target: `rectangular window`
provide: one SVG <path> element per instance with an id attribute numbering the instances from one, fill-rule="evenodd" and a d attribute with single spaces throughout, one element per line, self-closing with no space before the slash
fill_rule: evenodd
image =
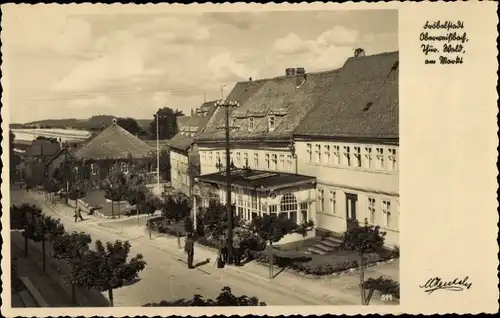
<path id="1" fill-rule="evenodd" d="M 391 202 L 389 201 L 382 201 L 382 205 L 384 220 L 384 225 L 389 228 L 390 226 L 391 228 Z"/>
<path id="2" fill-rule="evenodd" d="M 269 214 L 272 215 L 277 216 L 277 205 L 269 205 Z"/>
<path id="3" fill-rule="evenodd" d="M 127 163 L 123 162 L 121 164 L 121 170 L 123 173 L 127 173 L 129 172 L 128 165 Z"/>
<path id="4" fill-rule="evenodd" d="M 376 206 L 376 200 L 373 198 L 368 198 L 368 220 L 370 224 L 375 224 L 376 218 L 375 220 Z"/>
<path id="5" fill-rule="evenodd" d="M 331 214 L 336 214 L 336 192 L 334 191 L 330 191 L 329 194 L 329 209 Z"/>
<path id="6" fill-rule="evenodd" d="M 219 163 L 221 163 L 221 159 L 220 152 L 216 152 L 216 164 Z"/>
<path id="7" fill-rule="evenodd" d="M 309 215 L 308 210 L 308 203 L 300 203 L 301 223 L 305 223 L 309 220 L 308 215 Z"/>
<path id="8" fill-rule="evenodd" d="M 207 164 L 206 159 L 206 152 L 201 152 L 201 160 L 202 164 Z"/>
<path id="9" fill-rule="evenodd" d="M 333 147 L 333 164 L 336 165 L 340 165 L 340 146 L 336 145 L 334 146 Z"/>
<path id="10" fill-rule="evenodd" d="M 249 153 L 245 152 L 243 154 L 243 165 L 246 167 L 250 166 L 249 165 L 248 154 Z"/>
<path id="11" fill-rule="evenodd" d="M 97 164 L 92 163 L 91 166 L 91 171 L 92 175 L 97 175 L 98 171 L 98 167 Z"/>
<path id="12" fill-rule="evenodd" d="M 259 155 L 258 153 L 254 153 L 254 168 L 257 169 L 259 168 Z"/>
<path id="13" fill-rule="evenodd" d="M 266 153 L 265 156 L 265 167 L 268 169 L 270 169 L 270 155 Z"/>
<path id="14" fill-rule="evenodd" d="M 273 170 L 277 170 L 277 154 L 272 154 L 271 159 L 272 157 L 271 168 Z"/>
<path id="15" fill-rule="evenodd" d="M 312 162 L 312 144 L 309 143 L 306 145 L 307 149 L 307 162 L 310 163 Z"/>
<path id="16" fill-rule="evenodd" d="M 324 159 L 324 163 L 325 165 L 329 165 L 330 164 L 331 156 L 330 149 L 330 145 L 324 145 L 324 155 L 325 153 Z"/>
<path id="17" fill-rule="evenodd" d="M 370 147 L 365 147 L 364 150 L 364 168 L 366 168 L 371 169 L 373 165 L 372 160 L 372 148 Z"/>
<path id="18" fill-rule="evenodd" d="M 349 166 L 351 166 L 351 157 L 350 148 L 349 146 L 345 146 L 343 147 L 344 151 L 344 165 Z"/>
<path id="19" fill-rule="evenodd" d="M 109 173 L 113 173 L 115 172 L 115 168 L 116 168 L 115 164 L 111 164 L 113 165 L 109 166 L 108 171 Z M 154 171 L 156 172 L 156 168 Z"/>
<path id="20" fill-rule="evenodd" d="M 321 145 L 317 144 L 316 143 L 315 148 L 316 160 L 314 161 L 318 164 L 321 164 Z"/>
<path id="21" fill-rule="evenodd" d="M 275 117 L 273 116 L 269 116 L 268 119 L 268 130 L 270 131 L 274 131 L 275 129 Z"/>
<path id="22" fill-rule="evenodd" d="M 324 210 L 324 190 L 320 189 L 318 189 L 318 210 L 319 212 L 323 212 Z"/>
<path id="23" fill-rule="evenodd" d="M 355 146 L 354 148 L 353 146 L 354 154 L 354 166 L 357 167 L 361 167 L 362 162 L 361 161 L 361 148 L 357 146 Z"/>
<path id="24" fill-rule="evenodd" d="M 254 118 L 250 117 L 249 119 L 248 117 L 248 122 L 249 130 L 252 131 L 254 130 Z"/>
<path id="25" fill-rule="evenodd" d="M 285 158 L 284 160 L 285 156 L 284 155 L 280 155 L 279 158 L 279 170 L 284 171 L 285 169 Z"/>
<path id="26" fill-rule="evenodd" d="M 208 152 L 208 162 L 209 164 L 213 164 L 212 152 L 210 152 L 212 151 Z"/>
<path id="27" fill-rule="evenodd" d="M 396 171 L 397 169 L 397 164 L 396 149 L 394 148 L 389 148 L 388 151 L 388 169 L 391 171 Z"/>
<path id="28" fill-rule="evenodd" d="M 289 172 L 293 172 L 293 166 L 292 155 L 287 155 L 287 171 Z"/>
<path id="29" fill-rule="evenodd" d="M 240 167 L 241 165 L 241 159 L 240 152 L 236 152 L 236 166 Z"/>
<path id="30" fill-rule="evenodd" d="M 384 149 L 382 148 L 376 148 L 376 160 L 377 164 L 376 168 L 380 170 L 383 170 L 384 168 Z"/>

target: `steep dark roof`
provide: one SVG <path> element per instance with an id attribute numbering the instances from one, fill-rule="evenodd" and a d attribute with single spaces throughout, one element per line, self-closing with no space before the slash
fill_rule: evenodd
<path id="1" fill-rule="evenodd" d="M 172 149 L 178 150 L 185 151 L 193 144 L 193 140 L 194 140 L 192 136 L 185 135 L 184 133 L 178 132 L 174 137 L 167 141 L 168 146 Z"/>
<path id="2" fill-rule="evenodd" d="M 291 139 L 293 131 L 301 121 L 315 105 L 317 98 L 327 90 L 335 72 L 329 71 L 328 72 L 312 73 L 306 74 L 306 78 L 294 76 L 285 76 L 249 82 L 238 83 L 227 99 L 239 101 L 240 106 L 232 111 L 230 116 L 233 124 L 239 128 L 231 130 L 231 140 L 274 141 Z M 219 116 L 215 116 L 203 134 L 198 137 L 196 141 L 218 141 L 224 139 L 224 131 L 215 129 L 216 126 L 224 124 L 224 108 L 218 109 Z M 275 115 L 275 131 L 268 131 L 268 115 Z M 254 129 L 250 130 L 248 118 L 253 118 Z M 231 96 L 239 96 L 241 91 L 245 92 L 244 98 L 231 98 Z M 245 85 L 254 85 L 249 87 Z"/>
<path id="3" fill-rule="evenodd" d="M 227 100 L 236 101 L 242 104 L 245 102 L 257 91 L 265 84 L 265 80 L 259 80 L 257 81 L 252 81 L 240 82 L 236 83 L 230 93 L 227 97 Z M 220 107 L 216 108 L 212 117 L 211 117 L 204 130 L 200 135 L 200 138 L 204 138 L 205 134 L 210 135 L 208 134 L 217 133 L 217 125 L 223 123 L 225 119 L 225 110 Z"/>
<path id="4" fill-rule="evenodd" d="M 185 151 L 193 144 L 195 136 L 201 134 L 205 129 L 207 125 L 216 112 L 215 101 L 212 101 L 203 103 L 197 111 L 199 111 L 193 116 L 184 116 L 178 117 L 178 126 L 179 132 L 171 139 L 167 141 L 168 146 L 174 149 Z M 188 129 L 188 127 L 195 128 L 192 130 Z"/>
<path id="5" fill-rule="evenodd" d="M 159 145 L 160 149 L 167 149 L 169 148 L 168 143 L 169 140 L 159 140 Z M 157 141 L 155 140 L 144 140 L 145 143 L 151 147 L 155 149 L 156 149 L 157 145 Z"/>
<path id="6" fill-rule="evenodd" d="M 325 94 L 319 97 L 314 108 L 295 130 L 293 135 L 306 136 L 327 137 L 331 136 L 340 137 L 383 138 L 398 138 L 399 134 L 398 110 L 399 106 L 398 90 L 399 56 L 398 52 L 392 52 L 375 55 L 348 59 L 344 66 L 337 72 Z"/>
<path id="7" fill-rule="evenodd" d="M 142 158 L 150 156 L 154 150 L 154 149 L 138 138 L 116 124 L 112 124 L 89 142 L 74 152 L 75 159 L 92 159 L 96 160 L 105 159 L 125 159 L 131 156 L 134 158 Z"/>

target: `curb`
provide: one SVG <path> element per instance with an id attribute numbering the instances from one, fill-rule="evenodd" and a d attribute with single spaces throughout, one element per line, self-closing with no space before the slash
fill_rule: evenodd
<path id="1" fill-rule="evenodd" d="M 35 301 L 40 307 L 49 307 L 48 303 L 46 301 L 39 291 L 28 277 L 21 276 L 19 277 L 26 288 L 29 294 Z"/>

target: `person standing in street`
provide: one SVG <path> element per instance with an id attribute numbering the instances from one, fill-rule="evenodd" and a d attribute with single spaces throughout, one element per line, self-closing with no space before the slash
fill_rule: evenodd
<path id="1" fill-rule="evenodd" d="M 186 239 L 185 246 L 184 248 L 186 253 L 188 257 L 187 260 L 189 270 L 194 268 L 193 264 L 194 254 L 194 239 L 192 234 L 190 233 L 189 233 Z"/>
<path id="2" fill-rule="evenodd" d="M 240 235 L 235 235 L 233 239 L 233 252 L 234 264 L 237 266 L 241 266 L 241 242 L 239 236 Z"/>
<path id="3" fill-rule="evenodd" d="M 228 253 L 227 240 L 225 235 L 221 235 L 220 241 L 221 249 L 221 253 L 222 259 L 224 263 L 227 263 L 228 261 L 227 256 L 228 258 Z"/>

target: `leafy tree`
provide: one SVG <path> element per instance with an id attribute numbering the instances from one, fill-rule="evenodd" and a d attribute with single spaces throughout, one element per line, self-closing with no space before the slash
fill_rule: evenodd
<path id="1" fill-rule="evenodd" d="M 145 133 L 141 127 L 139 125 L 135 119 L 128 117 L 126 118 L 120 118 L 117 120 L 117 124 L 135 136 L 141 136 L 145 135 Z"/>
<path id="2" fill-rule="evenodd" d="M 50 180 L 45 180 L 43 187 L 46 193 L 49 197 L 49 200 L 53 202 L 54 196 L 53 198 L 53 194 L 59 191 L 60 189 L 55 183 Z"/>
<path id="3" fill-rule="evenodd" d="M 211 200 L 208 207 L 203 210 L 201 222 L 204 224 L 204 230 L 212 235 L 216 240 L 223 234 L 227 231 L 228 221 L 227 207 L 219 202 L 215 200 Z M 233 219 L 233 228 L 237 227 L 239 223 L 239 218 L 235 215 L 234 210 L 235 206 L 232 207 Z"/>
<path id="4" fill-rule="evenodd" d="M 157 139 L 157 118 L 158 116 L 159 140 L 167 139 L 171 139 L 178 131 L 177 122 L 177 116 L 184 116 L 183 112 L 179 110 L 175 110 L 165 107 L 158 110 L 153 116 L 153 120 L 150 124 L 150 134 L 153 139 Z"/>
<path id="5" fill-rule="evenodd" d="M 27 219 L 26 230 L 24 233 L 25 238 L 28 238 L 32 240 L 37 243 L 40 242 L 42 243 L 42 247 L 43 267 L 44 273 L 46 268 L 46 241 L 48 240 L 52 241 L 56 237 L 64 234 L 64 227 L 59 220 L 54 219 L 51 217 L 45 216 L 42 214 L 36 214 L 31 217 Z"/>
<path id="6" fill-rule="evenodd" d="M 266 303 L 262 302 L 261 303 L 257 297 L 250 297 L 246 295 L 238 296 L 233 294 L 230 287 L 224 287 L 220 293 L 215 300 L 209 299 L 205 299 L 200 295 L 194 295 L 192 300 L 181 299 L 174 301 L 162 301 L 158 303 L 150 303 L 143 306 L 145 307 L 175 307 L 198 306 L 266 306 Z"/>
<path id="7" fill-rule="evenodd" d="M 84 266 L 83 262 L 83 258 L 86 252 L 88 252 L 90 248 L 91 238 L 89 234 L 82 232 L 73 232 L 71 233 L 66 233 L 57 237 L 52 241 L 53 251 L 53 257 L 62 260 L 70 269 L 70 274 L 64 277 L 65 282 L 72 286 L 72 299 L 74 304 L 76 304 L 76 292 L 75 287 L 78 286 L 82 287 L 87 286 L 86 283 L 88 272 L 84 271 L 82 267 Z"/>
<path id="8" fill-rule="evenodd" d="M 147 263 L 144 260 L 142 254 L 138 254 L 134 257 L 127 261 L 131 246 L 127 241 L 123 242 L 118 240 L 113 243 L 109 242 L 104 245 L 99 239 L 95 244 L 95 250 L 90 250 L 85 253 L 83 262 L 81 268 L 81 279 L 80 281 L 85 288 L 90 289 L 95 288 L 102 292 L 108 291 L 110 306 L 114 306 L 113 290 L 123 286 L 125 282 L 134 280 L 138 277 L 138 273 L 144 269 Z"/>
<path id="9" fill-rule="evenodd" d="M 112 206 L 112 216 L 114 219 L 114 202 L 118 202 L 118 209 L 120 206 L 120 202 L 126 199 L 128 195 L 129 191 L 128 184 L 127 185 L 128 180 L 126 175 L 120 171 L 115 173 L 108 176 L 107 184 L 105 187 L 105 198 L 111 200 Z M 118 215 L 120 212 L 118 210 Z"/>
<path id="10" fill-rule="evenodd" d="M 359 257 L 360 280 L 361 300 L 361 305 L 367 305 L 367 301 L 364 278 L 365 258 L 365 254 L 379 252 L 383 250 L 386 232 L 381 232 L 379 226 L 369 225 L 366 219 L 364 226 L 357 226 L 352 228 L 345 232 L 343 237 L 342 246 L 344 249 L 356 251 Z"/>
<path id="11" fill-rule="evenodd" d="M 294 221 L 288 218 L 284 217 L 278 217 L 274 215 L 265 214 L 263 217 L 257 217 L 253 219 L 250 227 L 252 231 L 258 235 L 261 239 L 265 241 L 271 245 L 278 242 L 286 235 L 292 233 L 297 230 L 298 226 Z"/>
<path id="12" fill-rule="evenodd" d="M 42 210 L 34 205 L 24 204 L 19 207 L 14 205 L 11 209 L 11 229 L 24 229 L 23 235 L 24 239 L 24 247 L 25 257 L 28 257 L 28 240 L 32 235 L 33 227 L 31 219 L 35 217 L 41 216 Z"/>
<path id="13" fill-rule="evenodd" d="M 188 197 L 180 196 L 176 197 L 172 196 L 167 196 L 164 201 L 162 212 L 163 216 L 167 219 L 172 221 L 177 222 L 189 216 L 191 207 Z"/>
<path id="14" fill-rule="evenodd" d="M 369 292 L 366 298 L 366 305 L 368 305 L 370 301 L 375 290 L 379 291 L 383 295 L 391 295 L 396 298 L 400 298 L 400 290 L 399 283 L 391 279 L 381 276 L 375 279 L 373 278 L 368 278 L 364 283 L 364 289 L 369 291 Z"/>

